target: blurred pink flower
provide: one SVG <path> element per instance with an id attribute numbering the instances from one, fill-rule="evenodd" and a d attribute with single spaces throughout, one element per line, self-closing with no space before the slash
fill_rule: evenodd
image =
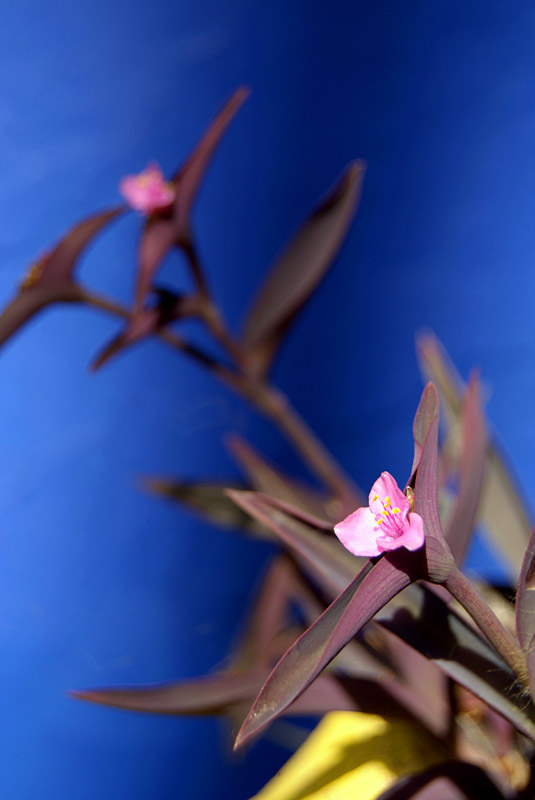
<path id="1" fill-rule="evenodd" d="M 158 164 L 152 162 L 139 175 L 128 175 L 121 179 L 119 187 L 120 192 L 130 207 L 144 214 L 150 214 L 155 211 L 167 208 L 174 202 L 176 193 L 173 185 L 165 181 L 163 174 Z"/>
<path id="2" fill-rule="evenodd" d="M 369 495 L 369 507 L 359 508 L 335 526 L 334 530 L 341 543 L 356 556 L 376 557 L 385 552 L 403 547 L 412 551 L 419 549 L 424 543 L 423 521 L 420 515 L 413 512 L 411 502 L 401 491 L 392 475 L 384 471 L 373 486 Z"/>

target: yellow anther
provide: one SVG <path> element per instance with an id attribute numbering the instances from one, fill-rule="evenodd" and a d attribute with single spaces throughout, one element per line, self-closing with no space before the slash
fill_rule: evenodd
<path id="1" fill-rule="evenodd" d="M 389 496 L 386 496 L 384 501 L 384 505 L 386 509 L 387 508 L 391 505 L 391 501 Z"/>
<path id="2" fill-rule="evenodd" d="M 379 499 L 377 494 L 376 493 L 372 499 L 372 502 L 374 502 L 378 500 Z"/>
<path id="3" fill-rule="evenodd" d="M 392 509 L 392 513 L 396 514 L 400 513 L 400 509 L 397 507 L 396 507 Z"/>
<path id="4" fill-rule="evenodd" d="M 377 525 L 378 525 L 382 524 L 384 520 L 380 518 L 378 519 L 376 519 L 376 521 Z"/>
<path id="5" fill-rule="evenodd" d="M 404 493 L 407 498 L 409 502 L 410 507 L 410 511 L 413 512 L 414 510 L 414 492 L 412 488 L 413 487 L 407 486 L 404 491 Z"/>
<path id="6" fill-rule="evenodd" d="M 388 517 L 388 512 L 384 510 L 381 512 L 384 517 Z"/>

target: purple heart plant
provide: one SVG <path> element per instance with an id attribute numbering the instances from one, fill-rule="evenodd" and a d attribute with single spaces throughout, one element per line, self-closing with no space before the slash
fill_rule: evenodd
<path id="1" fill-rule="evenodd" d="M 237 436 L 228 445 L 244 476 L 243 483 L 150 479 L 149 488 L 224 527 L 278 543 L 279 549 L 250 610 L 244 633 L 225 669 L 195 679 L 154 687 L 86 689 L 72 693 L 79 699 L 125 709 L 164 714 L 218 714 L 229 718 L 238 748 L 259 735 L 281 715 L 321 715 L 331 710 L 361 711 L 407 720 L 445 754 L 440 764 L 406 775 L 381 798 L 427 797 L 532 799 L 535 795 L 535 542 L 523 504 L 484 423 L 479 378 L 473 374 L 465 386 L 438 342 L 430 333 L 418 338 L 417 350 L 423 372 L 429 378 L 414 418 L 414 459 L 411 473 L 400 487 L 386 470 L 375 482 L 367 500 L 271 379 L 273 364 L 290 327 L 334 261 L 357 209 L 364 172 L 362 162 L 351 163 L 283 250 L 252 303 L 239 337 L 232 335 L 200 261 L 192 220 L 193 203 L 217 146 L 249 92 L 242 87 L 224 105 L 183 165 L 167 180 L 156 163 L 120 181 L 124 204 L 77 223 L 57 245 L 37 260 L 0 317 L 0 344 L 45 306 L 58 302 L 74 302 L 119 316 L 123 327 L 92 361 L 94 370 L 150 335 L 195 361 L 267 418 L 287 439 L 322 489 L 304 485 L 283 472 Z M 139 213 L 141 228 L 132 305 L 127 308 L 81 284 L 75 272 L 83 251 L 106 226 L 129 208 Z M 483 582 L 477 587 L 462 572 L 462 562 L 475 524 L 480 522 L 518 577 L 515 604 Z M 160 265 L 174 249 L 183 253 L 192 288 L 186 294 L 160 289 L 155 282 Z M 190 341 L 180 322 L 194 316 L 218 346 L 208 352 Z M 443 436 L 439 447 L 439 400 L 442 411 Z M 295 607 L 300 610 L 301 628 L 296 630 Z"/>

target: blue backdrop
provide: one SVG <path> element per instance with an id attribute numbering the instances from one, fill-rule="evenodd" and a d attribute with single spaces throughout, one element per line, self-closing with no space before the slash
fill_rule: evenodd
<path id="1" fill-rule="evenodd" d="M 534 485 L 534 297 L 533 260 L 535 6 L 529 1 L 346 2 L 203 0 L 197 2 L 96 0 L 90 4 L 33 0 L 4 0 L 1 75 L 0 297 L 6 302 L 27 264 L 79 217 L 116 201 L 117 179 L 156 158 L 170 172 L 181 161 L 221 102 L 242 82 L 252 86 L 253 95 L 231 127 L 206 182 L 196 216 L 202 250 L 216 294 L 235 324 L 269 262 L 303 216 L 351 158 L 364 157 L 369 167 L 360 212 L 342 256 L 292 334 L 277 370 L 278 381 L 360 484 L 367 488 L 384 468 L 404 479 L 412 462 L 411 425 L 421 386 L 413 348 L 415 330 L 434 328 L 465 376 L 473 363 L 481 366 L 489 392 L 488 416 L 505 439 L 528 494 Z M 233 470 L 220 442 L 223 432 L 236 428 L 281 463 L 297 464 L 287 447 L 234 398 L 191 364 L 150 342 L 92 377 L 84 367 L 117 323 L 94 312 L 55 308 L 30 324 L 0 355 L 0 431 L 4 467 L 0 483 L 0 708 L 0 795 L 15 799 L 205 798 L 243 800 L 257 790 L 288 753 L 263 743 L 241 758 L 230 760 L 222 726 L 213 720 L 146 717 L 75 703 L 64 694 L 66 688 L 169 680 L 205 673 L 227 655 L 269 548 L 211 529 L 137 490 L 139 474 L 228 476 Z M 83 260 L 83 280 L 126 302 L 131 297 L 137 220 L 132 216 L 119 222 Z M 178 259 L 165 268 L 166 278 L 182 281 Z"/>

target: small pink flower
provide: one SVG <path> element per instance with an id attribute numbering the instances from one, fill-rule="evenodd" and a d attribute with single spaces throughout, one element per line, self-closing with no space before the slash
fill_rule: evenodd
<path id="1" fill-rule="evenodd" d="M 412 511 L 412 505 L 408 498 L 402 493 L 392 475 L 384 471 L 373 486 L 369 495 L 369 507 L 359 508 L 334 527 L 335 533 L 344 546 L 356 556 L 376 557 L 385 552 L 404 547 L 411 551 L 419 549 L 424 543 L 423 521 L 420 515 Z"/>
<path id="2" fill-rule="evenodd" d="M 174 187 L 164 180 L 163 174 L 158 164 L 150 163 L 141 174 L 125 176 L 120 182 L 119 188 L 121 194 L 130 206 L 141 213 L 148 214 L 158 210 L 168 208 L 174 202 L 176 194 Z"/>

